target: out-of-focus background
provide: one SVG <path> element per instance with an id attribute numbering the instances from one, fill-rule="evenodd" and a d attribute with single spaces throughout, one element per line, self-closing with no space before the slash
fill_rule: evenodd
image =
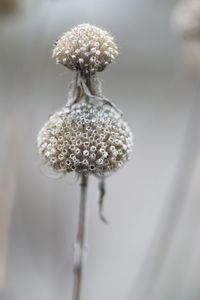
<path id="1" fill-rule="evenodd" d="M 199 278 L 200 274 L 200 187 L 199 183 L 200 177 L 198 123 L 193 122 L 198 111 L 193 106 L 197 95 L 192 81 L 182 63 L 181 54 L 181 42 L 173 33 L 170 24 L 171 12 L 176 1 L 164 0 L 30 0 L 0 0 L 0 188 L 0 300 L 70 300 L 72 289 L 73 247 L 77 225 L 79 194 L 79 185 L 74 176 L 66 176 L 58 180 L 49 178 L 41 167 L 36 148 L 36 135 L 50 114 L 65 104 L 68 85 L 75 74 L 58 65 L 51 58 L 52 44 L 60 34 L 75 25 L 85 21 L 105 28 L 114 34 L 120 47 L 120 57 L 99 76 L 103 81 L 104 95 L 116 103 L 123 111 L 135 135 L 135 147 L 132 159 L 124 168 L 107 179 L 107 190 L 105 208 L 105 213 L 110 225 L 106 226 L 98 219 L 98 181 L 94 178 L 90 178 L 89 187 L 90 214 L 89 225 L 89 250 L 85 272 L 83 291 L 83 300 L 134 300 L 200 300 Z"/>

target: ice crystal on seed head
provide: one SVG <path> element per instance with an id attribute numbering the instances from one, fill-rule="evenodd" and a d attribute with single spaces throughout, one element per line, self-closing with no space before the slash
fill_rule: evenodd
<path id="1" fill-rule="evenodd" d="M 53 169 L 65 173 L 75 171 L 79 173 L 103 175 L 119 168 L 128 160 L 132 149 L 132 134 L 127 124 L 117 112 L 113 109 L 100 104 L 86 103 L 82 103 L 73 105 L 70 111 L 65 107 L 51 116 L 38 135 L 38 146 L 39 152 L 44 162 L 48 163 Z"/>
<path id="2" fill-rule="evenodd" d="M 198 0 L 185 0 L 177 4 L 174 11 L 172 16 L 172 20 L 173 26 L 175 29 L 181 36 L 189 38 L 200 38 L 200 1 Z"/>
<path id="3" fill-rule="evenodd" d="M 70 69 L 75 70 L 82 71 L 86 73 L 94 73 L 97 71 L 103 71 L 107 65 L 111 63 L 114 58 L 118 55 L 117 46 L 112 36 L 106 31 L 93 25 L 87 24 L 81 24 L 68 31 L 59 38 L 55 44 L 53 51 L 53 58 L 56 58 L 56 62 L 64 65 Z"/>

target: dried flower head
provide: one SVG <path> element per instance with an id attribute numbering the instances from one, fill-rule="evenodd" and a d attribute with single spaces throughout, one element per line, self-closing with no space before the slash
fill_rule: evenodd
<path id="1" fill-rule="evenodd" d="M 200 1 L 198 0 L 185 0 L 181 2 L 175 7 L 172 18 L 173 25 L 178 34 L 179 34 L 184 37 L 189 38 L 200 38 Z"/>
<path id="2" fill-rule="evenodd" d="M 50 165 L 53 169 L 65 173 L 75 171 L 78 173 L 87 174 L 104 175 L 109 172 L 117 169 L 123 165 L 129 158 L 132 148 L 132 134 L 127 124 L 117 112 L 113 108 L 97 103 L 91 103 L 82 102 L 82 103 L 73 105 L 70 110 L 66 107 L 52 115 L 41 130 L 38 136 L 38 144 L 39 152 L 44 161 Z"/>
<path id="3" fill-rule="evenodd" d="M 81 71 L 87 73 L 94 73 L 97 71 L 103 71 L 107 65 L 111 63 L 114 58 L 118 55 L 117 46 L 115 42 L 113 37 L 106 31 L 93 25 L 87 24 L 81 24 L 68 31 L 64 34 L 56 41 L 55 46 L 53 52 L 53 58 L 56 58 L 56 62 L 62 64 L 72 70 Z"/>

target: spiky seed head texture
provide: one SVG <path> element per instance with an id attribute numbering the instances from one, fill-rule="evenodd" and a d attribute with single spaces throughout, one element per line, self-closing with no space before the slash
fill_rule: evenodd
<path id="1" fill-rule="evenodd" d="M 97 71 L 103 71 L 113 60 L 118 54 L 118 48 L 115 42 L 113 37 L 106 31 L 96 26 L 88 24 L 81 24 L 64 33 L 56 42 L 53 51 L 53 58 L 55 58 L 57 63 L 63 64 L 63 65 L 72 70 L 81 71 L 87 73 L 94 73 Z"/>
<path id="2" fill-rule="evenodd" d="M 39 133 L 38 138 L 38 146 L 39 152 L 44 162 L 49 164 L 55 170 L 65 173 L 74 171 L 78 173 L 85 174 L 105 175 L 110 172 L 116 170 L 123 165 L 129 159 L 132 148 L 132 134 L 127 124 L 117 112 L 113 108 L 100 104 L 96 104 L 83 102 L 79 104 L 74 104 L 70 110 L 65 107 L 51 116 Z"/>
<path id="3" fill-rule="evenodd" d="M 172 15 L 172 24 L 176 32 L 183 37 L 188 38 L 200 38 L 200 1 L 198 0 L 184 0 L 182 1 L 181 1 L 176 5 Z"/>

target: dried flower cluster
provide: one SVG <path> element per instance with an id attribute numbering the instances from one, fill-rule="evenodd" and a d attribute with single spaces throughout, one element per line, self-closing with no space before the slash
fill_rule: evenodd
<path id="1" fill-rule="evenodd" d="M 75 171 L 81 173 L 101 175 L 117 169 L 123 165 L 128 160 L 132 147 L 132 134 L 126 123 L 116 111 L 112 108 L 97 104 L 83 102 L 79 104 L 74 104 L 70 110 L 66 107 L 52 115 L 40 132 L 38 136 L 38 146 L 41 157 L 54 169 L 62 171 L 63 173 Z"/>
<path id="2" fill-rule="evenodd" d="M 103 207 L 105 192 L 105 176 L 116 170 L 125 164 L 129 158 L 132 151 L 133 142 L 132 139 L 132 133 L 129 127 L 122 117 L 122 114 L 115 104 L 103 96 L 101 89 L 101 84 L 96 75 L 96 71 L 103 71 L 107 65 L 111 63 L 118 53 L 116 45 L 112 36 L 106 31 L 92 25 L 86 24 L 82 24 L 75 27 L 63 35 L 56 43 L 53 52 L 53 57 L 56 58 L 57 63 L 61 63 L 70 69 L 76 71 L 76 76 L 69 86 L 68 99 L 65 107 L 51 115 L 46 123 L 39 132 L 37 141 L 39 153 L 44 163 L 46 163 L 53 169 L 64 174 L 74 172 L 81 175 L 81 194 L 77 235 L 76 243 L 74 249 L 74 278 L 72 299 L 76 300 L 80 300 L 82 282 L 83 264 L 84 255 L 86 247 L 86 225 L 87 199 L 86 195 L 88 179 L 88 175 L 95 175 L 99 177 L 99 214 L 100 218 L 103 222 L 107 222 L 103 215 Z"/>
<path id="3" fill-rule="evenodd" d="M 173 14 L 173 24 L 177 33 L 186 38 L 200 38 L 200 1 L 198 0 L 183 0 L 176 6 L 174 11 Z"/>
<path id="4" fill-rule="evenodd" d="M 107 65 L 111 63 L 114 58 L 118 55 L 117 46 L 112 36 L 108 32 L 97 27 L 93 25 L 87 24 L 82 24 L 73 28 L 60 37 L 55 44 L 55 47 L 53 51 L 53 58 L 56 58 L 57 63 L 62 64 L 72 70 L 82 71 L 85 73 L 94 73 L 97 71 L 103 71 Z"/>
<path id="5" fill-rule="evenodd" d="M 96 71 L 102 71 L 114 58 L 118 54 L 116 45 L 112 37 L 104 30 L 92 25 L 86 24 L 82 24 L 75 27 L 62 36 L 56 43 L 53 53 L 58 62 L 77 72 L 76 78 L 70 86 L 68 97 L 68 101 L 65 107 L 51 116 L 38 135 L 38 147 L 40 155 L 45 163 L 49 165 L 55 170 L 64 173 L 75 171 L 76 173 L 85 174 L 105 175 L 121 167 L 129 158 L 132 148 L 132 135 L 131 131 L 119 112 L 119 109 L 111 102 L 102 95 L 100 82 L 96 79 Z"/>

